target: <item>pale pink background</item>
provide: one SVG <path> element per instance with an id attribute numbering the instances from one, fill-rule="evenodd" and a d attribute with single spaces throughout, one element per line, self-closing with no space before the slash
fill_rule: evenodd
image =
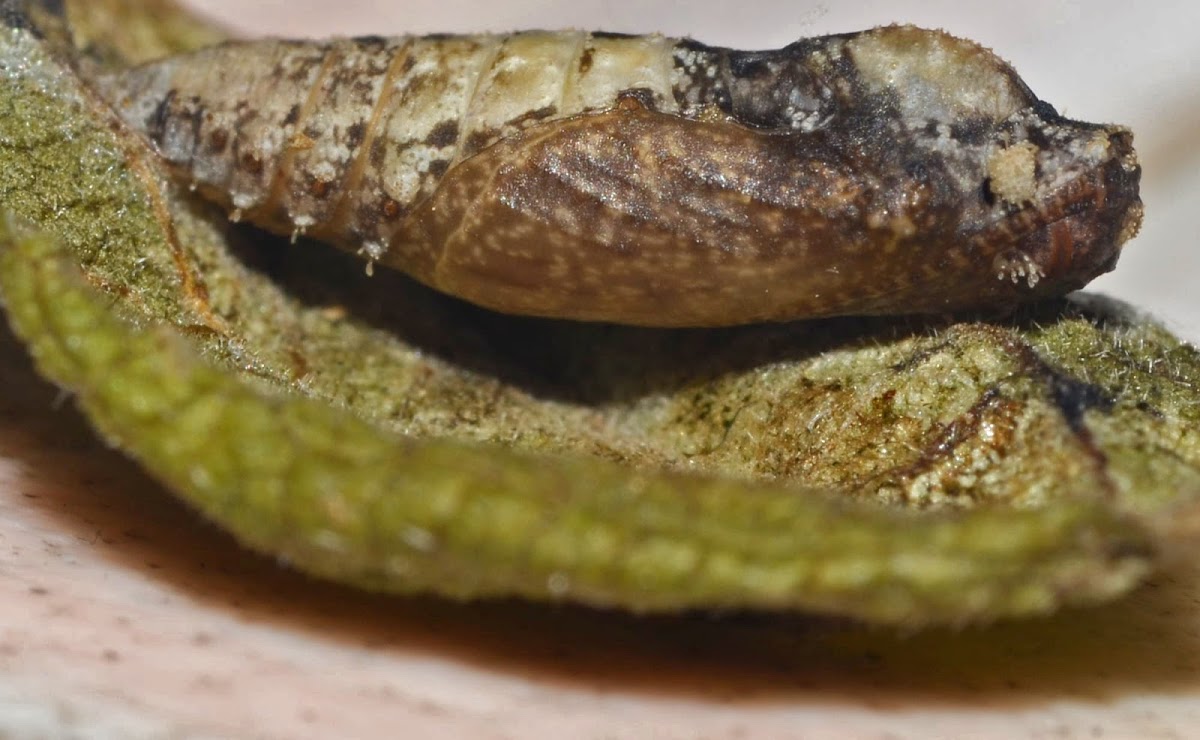
<path id="1" fill-rule="evenodd" d="M 56 392 L 35 380 L 10 338 L 0 341 L 0 654 L 0 737 L 229 738 L 375 737 L 466 738 L 1200 737 L 1200 572 L 1193 552 L 1122 604 L 1027 624 L 906 636 L 797 619 L 655 620 L 514 605 L 454 606 L 431 601 L 375 598 L 308 581 L 237 549 L 225 536 L 199 521 L 117 454 L 104 450 Z M 1192 2 L 861 2 L 846 6 L 801 2 L 422 2 L 193 0 L 192 4 L 248 32 L 307 35 L 572 27 L 692 34 L 706 41 L 753 47 L 776 46 L 804 36 L 903 20 L 940 27 L 986 42 L 1012 61 L 1039 94 L 1077 118 L 1126 122 L 1135 129 L 1146 172 L 1147 227 L 1101 287 L 1149 308 L 1194 339 L 1200 339 L 1200 296 L 1189 289 L 1200 266 L 1196 250 L 1200 127 L 1200 4 Z"/>

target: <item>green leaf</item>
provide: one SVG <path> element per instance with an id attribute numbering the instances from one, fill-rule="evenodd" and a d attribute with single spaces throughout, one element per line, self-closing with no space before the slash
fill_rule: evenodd
<path id="1" fill-rule="evenodd" d="M 432 592 L 453 598 L 512 596 L 647 611 L 726 608 L 809 610 L 911 626 L 1028 615 L 1112 598 L 1132 588 L 1187 531 L 1200 487 L 1200 357 L 1157 326 L 1104 302 L 1058 302 L 998 323 L 840 320 L 717 331 L 651 331 L 500 317 L 432 293 L 397 275 L 366 276 L 356 261 L 311 243 L 294 246 L 231 226 L 162 175 L 151 151 L 122 129 L 86 84 L 87 59 L 55 42 L 54 22 L 42 20 L 40 35 L 27 27 L 3 30 L 0 59 L 8 84 L 0 94 L 0 206 L 15 215 L 0 229 L 0 286 L 10 319 L 46 376 L 73 392 L 95 426 L 173 490 L 245 543 L 309 573 L 386 592 Z M 105 51 L 108 63 L 146 45 L 114 38 Z M 138 4 L 109 1 L 151 29 L 157 21 Z M 193 43 L 177 30 L 150 35 L 166 48 Z M 175 30 L 194 23 L 171 15 Z"/>

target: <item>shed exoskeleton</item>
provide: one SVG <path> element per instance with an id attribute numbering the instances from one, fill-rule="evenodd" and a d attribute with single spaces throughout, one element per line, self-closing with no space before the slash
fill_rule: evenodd
<path id="1" fill-rule="evenodd" d="M 802 40 L 773 51 L 737 51 L 666 37 L 564 32 L 229 43 L 100 78 L 99 87 L 128 123 L 147 137 L 176 172 L 236 217 L 281 234 L 305 234 L 404 271 L 432 287 L 502 312 L 652 326 L 713 326 L 847 314 L 923 313 L 998 307 L 1074 290 L 1114 266 L 1121 246 L 1141 225 L 1140 169 L 1126 128 L 1070 121 L 1036 98 L 1008 65 L 978 44 L 935 31 L 898 26 Z"/>

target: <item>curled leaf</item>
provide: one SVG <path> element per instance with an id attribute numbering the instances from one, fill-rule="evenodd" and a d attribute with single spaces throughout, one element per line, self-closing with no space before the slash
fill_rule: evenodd
<path id="1" fill-rule="evenodd" d="M 1200 489 L 1200 364 L 1196 352 L 1153 324 L 1103 303 L 1058 301 L 999 323 L 842 320 L 712 331 L 651 331 L 500 317 L 442 297 L 393 274 L 367 278 L 355 262 L 312 245 L 287 246 L 260 234 L 235 230 L 163 176 L 151 152 L 121 128 L 86 83 L 86 63 L 7 11 L 0 61 L 9 83 L 0 95 L 0 206 L 16 215 L 0 232 L 0 288 L 11 320 L 48 377 L 74 392 L 96 427 L 176 492 L 249 545 L 323 577 L 392 592 L 429 591 L 456 598 L 514 595 L 647 611 L 698 608 L 804 609 L 910 625 L 994 619 L 1109 599 L 1132 588 L 1168 547 Z M 153 28 L 151 15 L 113 1 Z M 135 55 L 125 43 L 111 43 L 112 55 Z M 192 42 L 163 32 L 166 45 Z"/>
<path id="2" fill-rule="evenodd" d="M 303 569 L 375 589 L 436 591 L 456 598 L 516 594 L 646 610 L 709 607 L 805 608 L 847 613 L 879 621 L 954 619 L 1044 611 L 1060 600 L 1098 599 L 1127 588 L 1148 566 L 1149 543 L 1140 528 L 1094 496 L 1033 509 L 1007 508 L 934 516 L 835 500 L 817 491 L 792 486 L 662 472 L 638 472 L 613 463 L 574 456 L 549 457 L 452 441 L 414 440 L 385 433 L 347 414 L 306 399 L 287 398 L 257 390 L 196 359 L 179 338 L 162 328 L 138 331 L 112 315 L 106 301 L 85 286 L 52 238 L 16 231 L 0 259 L 0 278 L 11 319 L 48 377 L 73 390 L 96 427 L 194 504 L 253 546 L 281 555 Z"/>

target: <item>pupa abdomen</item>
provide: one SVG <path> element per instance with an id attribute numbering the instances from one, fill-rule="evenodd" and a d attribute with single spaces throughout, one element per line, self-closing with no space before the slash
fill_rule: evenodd
<path id="1" fill-rule="evenodd" d="M 145 65 L 100 81 L 101 87 L 129 123 L 147 136 L 175 169 L 234 215 L 281 234 L 304 233 L 405 271 L 433 287 L 502 312 L 657 326 L 711 326 L 845 314 L 914 313 L 993 307 L 1074 290 L 1109 268 L 1140 222 L 1139 171 L 1128 130 L 1069 121 L 1035 97 L 1008 66 L 983 48 L 940 32 L 893 27 L 804 40 L 775 51 L 743 52 L 658 36 L 632 37 L 577 32 L 232 43 Z"/>

